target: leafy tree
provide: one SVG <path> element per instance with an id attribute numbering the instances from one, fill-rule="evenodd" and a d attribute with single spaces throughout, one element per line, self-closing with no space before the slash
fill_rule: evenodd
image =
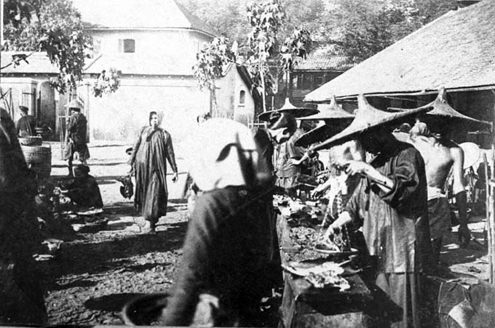
<path id="1" fill-rule="evenodd" d="M 85 58 L 89 57 L 89 50 L 92 44 L 91 38 L 84 30 L 79 12 L 73 7 L 71 1 L 67 0 L 5 0 L 4 23 L 4 50 L 13 51 L 26 51 L 30 52 L 41 51 L 46 51 L 50 61 L 58 66 L 60 71 L 59 76 L 51 81 L 53 86 L 62 94 L 69 88 L 74 88 L 77 82 L 82 80 L 82 70 L 84 66 Z M 14 57 L 12 62 L 2 68 L 17 63 Z"/>
<path id="2" fill-rule="evenodd" d="M 201 90 L 205 88 L 211 92 L 212 98 L 211 110 L 215 112 L 217 106 L 215 92 L 216 89 L 215 80 L 222 77 L 225 66 L 231 62 L 235 62 L 235 57 L 233 52 L 230 48 L 228 38 L 224 37 L 217 38 L 214 38 L 211 43 L 205 45 L 196 56 L 197 61 L 193 68 L 194 75 L 197 79 Z"/>
<path id="3" fill-rule="evenodd" d="M 266 87 L 265 80 L 267 76 L 271 77 L 269 70 L 268 63 L 270 57 L 274 56 L 277 50 L 277 34 L 282 24 L 284 17 L 284 13 L 278 0 L 266 0 L 252 3 L 247 6 L 247 16 L 251 29 L 248 35 L 249 54 L 247 60 L 248 67 L 255 78 L 259 78 L 262 90 L 263 106 L 263 110 L 266 111 Z"/>
<path id="4" fill-rule="evenodd" d="M 353 63 L 357 63 L 375 54 L 451 9 L 455 7 L 455 0 L 371 0 L 367 1 L 355 0 L 337 0 L 336 5 L 333 12 L 338 22 L 336 26 L 338 33 L 329 42 L 337 45 L 337 52 L 348 57 Z"/>

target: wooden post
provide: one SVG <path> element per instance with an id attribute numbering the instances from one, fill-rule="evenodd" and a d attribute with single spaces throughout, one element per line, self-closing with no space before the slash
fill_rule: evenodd
<path id="1" fill-rule="evenodd" d="M 493 222 L 493 200 L 491 200 L 492 189 L 490 183 L 490 178 L 488 168 L 488 162 L 486 154 L 484 152 L 483 157 L 483 161 L 485 176 L 485 194 L 486 198 L 485 202 L 486 214 L 486 225 L 488 244 L 488 249 L 489 271 L 489 282 L 494 284 L 494 271 L 493 273 L 494 265 L 493 259 L 494 257 L 494 247 L 493 236 L 494 238 L 493 229 L 494 229 Z"/>

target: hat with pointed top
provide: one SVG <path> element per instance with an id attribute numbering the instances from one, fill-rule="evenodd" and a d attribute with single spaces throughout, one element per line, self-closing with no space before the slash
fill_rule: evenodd
<path id="1" fill-rule="evenodd" d="M 64 106 L 70 109 L 79 109 L 80 111 L 84 107 L 80 100 L 76 99 L 72 99 L 67 105 Z"/>
<path id="2" fill-rule="evenodd" d="M 351 114 L 344 110 L 337 104 L 335 96 L 332 96 L 330 104 L 318 104 L 317 110 L 320 111 L 316 114 L 312 115 L 298 118 L 300 120 L 327 120 L 332 121 L 341 119 L 346 120 L 352 121 L 355 116 Z"/>
<path id="3" fill-rule="evenodd" d="M 301 107 L 295 106 L 290 102 L 289 98 L 286 98 L 283 106 L 279 109 L 264 112 L 257 116 L 260 121 L 265 121 L 270 122 L 275 116 L 279 116 L 279 114 L 284 113 L 289 113 L 296 117 L 302 117 L 312 115 L 319 112 L 315 109 L 305 107 Z"/>
<path id="4" fill-rule="evenodd" d="M 491 126 L 490 122 L 475 119 L 459 112 L 450 106 L 447 101 L 447 93 L 444 87 L 443 87 L 438 90 L 438 95 L 435 100 L 427 105 L 434 108 L 424 116 L 425 123 L 432 123 L 436 121 L 441 120 L 442 125 L 446 126 L 450 125 L 454 129 L 461 125 L 470 129 L 486 128 Z M 405 109 L 390 107 L 389 110 L 396 112 L 407 110 Z M 454 128 L 452 124 L 457 126 Z"/>
<path id="5" fill-rule="evenodd" d="M 301 120 L 324 120 L 325 124 L 321 125 L 302 135 L 296 142 L 296 146 L 307 146 L 327 139 L 342 131 L 351 123 L 354 118 L 354 115 L 347 112 L 338 105 L 334 96 L 333 96 L 330 104 L 319 104 L 318 107 L 319 113 L 317 114 L 302 118 L 298 118 Z"/>
<path id="6" fill-rule="evenodd" d="M 402 120 L 417 114 L 426 112 L 433 108 L 430 106 L 425 106 L 404 111 L 391 113 L 375 108 L 368 103 L 364 95 L 358 95 L 358 108 L 354 119 L 349 126 L 339 133 L 328 139 L 315 147 L 314 150 L 317 150 L 337 145 L 356 138 L 359 134 L 377 127 L 399 122 Z"/>

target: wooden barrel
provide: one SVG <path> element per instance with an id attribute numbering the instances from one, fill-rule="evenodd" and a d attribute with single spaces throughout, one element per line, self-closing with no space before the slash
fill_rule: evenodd
<path id="1" fill-rule="evenodd" d="M 52 158 L 50 145 L 46 144 L 42 144 L 41 146 L 27 146 L 21 145 L 21 148 L 28 166 L 29 167 L 36 172 L 37 176 L 42 179 L 50 177 L 51 169 L 51 164 Z"/>

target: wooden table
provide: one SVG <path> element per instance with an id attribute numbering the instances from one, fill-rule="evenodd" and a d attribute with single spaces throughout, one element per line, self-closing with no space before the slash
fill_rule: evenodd
<path id="1" fill-rule="evenodd" d="M 344 277 L 349 281 L 351 288 L 346 291 L 339 291 L 339 289 L 327 287 L 323 288 L 314 288 L 306 279 L 292 275 L 293 274 L 284 271 L 284 288 L 281 309 L 281 322 L 284 328 L 317 327 L 368 327 L 369 317 L 364 311 L 372 301 L 372 293 L 359 274 L 354 274 Z M 293 248 L 294 244 L 290 239 L 290 230 L 286 220 L 283 216 L 279 215 L 277 222 L 277 226 L 279 241 L 281 248 L 281 257 L 282 263 L 287 263 L 288 255 L 285 250 Z"/>

